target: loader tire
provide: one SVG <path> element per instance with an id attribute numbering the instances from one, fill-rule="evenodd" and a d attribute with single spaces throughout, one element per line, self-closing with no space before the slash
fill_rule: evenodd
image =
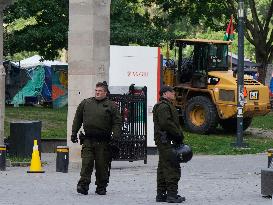
<path id="1" fill-rule="evenodd" d="M 202 96 L 198 96 L 191 98 L 188 102 L 185 108 L 184 118 L 184 122 L 187 129 L 191 132 L 203 134 L 207 134 L 211 133 L 215 129 L 218 124 L 218 115 L 217 110 L 215 106 L 208 97 Z"/>
<path id="2" fill-rule="evenodd" d="M 228 119 L 220 120 L 219 123 L 224 130 L 225 132 L 230 133 L 236 133 L 237 129 L 237 118 L 230 118 Z M 243 120 L 243 130 L 245 130 L 251 125 L 252 119 L 251 117 L 245 117 Z"/>

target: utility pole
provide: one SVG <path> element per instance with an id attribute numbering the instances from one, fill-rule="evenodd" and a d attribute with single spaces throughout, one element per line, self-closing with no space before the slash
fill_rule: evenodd
<path id="1" fill-rule="evenodd" d="M 3 12 L 4 8 L 10 4 L 12 2 L 9 0 L 0 0 L 0 145 L 4 145 L 4 124 L 5 106 L 5 70 L 3 66 Z"/>
<path id="2" fill-rule="evenodd" d="M 243 142 L 243 118 L 244 98 L 244 0 L 239 0 L 238 5 L 238 56 L 237 85 L 237 139 L 235 145 L 236 147 L 241 148 L 245 146 Z"/>

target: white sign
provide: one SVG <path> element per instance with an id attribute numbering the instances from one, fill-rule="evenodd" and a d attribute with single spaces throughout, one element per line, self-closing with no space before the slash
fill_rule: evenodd
<path id="1" fill-rule="evenodd" d="M 160 49 L 156 47 L 129 46 L 110 46 L 110 58 L 109 81 L 109 86 L 130 86 L 131 84 L 135 84 L 135 86 L 147 86 L 147 142 L 149 148 L 155 146 L 154 141 L 154 131 L 152 115 L 152 107 L 157 103 L 160 81 Z"/>

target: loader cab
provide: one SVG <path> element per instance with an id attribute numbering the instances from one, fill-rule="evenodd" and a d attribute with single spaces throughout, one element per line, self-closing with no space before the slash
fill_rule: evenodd
<path id="1" fill-rule="evenodd" d="M 192 87 L 199 88 L 207 88 L 207 80 L 209 71 L 228 71 L 228 45 L 231 42 L 225 41 L 213 41 L 197 39 L 180 39 L 176 41 L 176 46 L 178 50 L 178 63 L 176 80 L 177 84 L 185 83 L 189 83 Z"/>

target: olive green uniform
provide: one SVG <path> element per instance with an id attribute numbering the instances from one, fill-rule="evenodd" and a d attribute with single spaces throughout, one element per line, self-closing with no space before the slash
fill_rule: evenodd
<path id="1" fill-rule="evenodd" d="M 89 98 L 82 101 L 77 108 L 72 127 L 72 134 L 76 134 L 82 125 L 83 124 L 85 134 L 85 138 L 83 142 L 81 153 L 82 161 L 82 166 L 80 174 L 81 177 L 78 184 L 84 186 L 88 189 L 91 179 L 92 172 L 95 164 L 96 174 L 96 182 L 97 188 L 106 188 L 109 181 L 109 163 L 111 159 L 109 145 L 111 138 L 116 139 L 121 133 L 121 125 L 122 123 L 121 116 L 116 105 L 113 102 L 106 98 L 102 100 L 97 100 L 94 98 Z"/>
<path id="2" fill-rule="evenodd" d="M 157 193 L 160 194 L 166 193 L 172 195 L 176 195 L 178 188 L 178 182 L 181 176 L 181 170 L 180 165 L 173 157 L 173 153 L 172 151 L 173 147 L 183 142 L 183 133 L 179 121 L 178 113 L 174 105 L 169 101 L 161 96 L 159 103 L 156 104 L 153 109 L 154 133 L 154 139 L 158 149 L 159 153 L 159 159 L 157 173 Z"/>

